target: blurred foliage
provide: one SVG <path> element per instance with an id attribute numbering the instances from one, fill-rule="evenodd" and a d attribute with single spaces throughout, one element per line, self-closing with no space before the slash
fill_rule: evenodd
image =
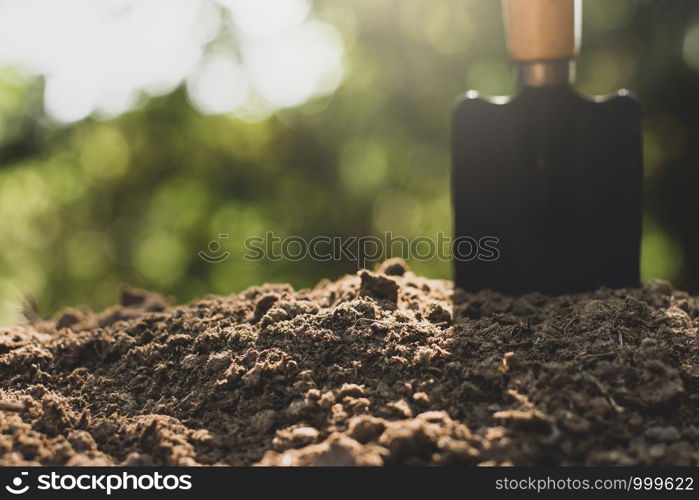
<path id="1" fill-rule="evenodd" d="M 99 309 L 113 302 L 118 285 L 125 282 L 175 295 L 180 302 L 211 293 L 229 293 L 267 281 L 284 281 L 301 288 L 355 269 L 355 262 L 250 262 L 242 259 L 244 238 L 271 231 L 281 236 L 358 236 L 390 232 L 411 238 L 451 232 L 448 146 L 450 109 L 457 95 L 472 87 L 486 94 L 508 94 L 515 91 L 504 44 L 499 3 L 492 0 L 316 0 L 315 15 L 339 28 L 345 45 L 345 78 L 334 95 L 316 99 L 253 124 L 230 116 L 204 116 L 191 107 L 182 88 L 162 97 L 143 100 L 135 110 L 106 121 L 90 118 L 68 127 L 56 127 L 45 119 L 41 107 L 42 83 L 7 68 L 0 75 L 0 319 L 11 322 L 18 303 L 36 303 L 44 316 L 63 306 L 85 304 Z M 699 181 L 699 120 L 695 111 L 699 97 L 699 3 L 691 0 L 584 0 L 584 41 L 578 69 L 578 89 L 589 94 L 604 94 L 626 86 L 638 93 L 645 109 L 646 210 L 642 277 L 668 279 L 695 292 L 699 291 L 699 233 L 696 229 L 699 207 L 694 198 Z M 232 236 L 221 243 L 233 256 L 222 264 L 209 264 L 197 256 L 221 232 Z M 435 261 L 411 263 L 417 272 L 440 278 L 450 278 L 450 263 Z"/>

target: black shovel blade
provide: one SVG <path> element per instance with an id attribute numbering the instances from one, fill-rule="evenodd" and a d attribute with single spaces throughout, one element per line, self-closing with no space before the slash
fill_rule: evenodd
<path id="1" fill-rule="evenodd" d="M 457 103 L 453 117 L 452 148 L 452 193 L 455 221 L 455 285 L 469 291 L 488 289 L 510 294 L 537 292 L 548 294 L 575 293 L 594 290 L 602 286 L 619 288 L 638 286 L 641 227 L 642 152 L 640 110 L 636 100 L 625 91 L 602 99 L 591 99 L 580 95 L 568 86 L 539 88 L 526 88 L 506 103 L 483 99 L 469 93 Z"/>

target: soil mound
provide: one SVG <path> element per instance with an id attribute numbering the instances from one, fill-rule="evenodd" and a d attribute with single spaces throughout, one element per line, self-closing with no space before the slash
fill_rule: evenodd
<path id="1" fill-rule="evenodd" d="M 414 276 L 401 261 L 389 261 L 379 270 L 319 283 L 313 290 L 294 291 L 289 285 L 265 285 L 225 298 L 213 297 L 182 306 L 171 306 L 160 296 L 130 289 L 122 290 L 119 306 L 101 313 L 67 310 L 50 321 L 0 329 L 0 465 L 194 465 L 198 464 L 341 465 L 513 464 L 520 465 L 699 465 L 699 300 L 658 281 L 635 290 L 601 290 L 593 294 L 553 297 L 534 294 L 515 299 L 490 292 L 475 294 L 453 293 L 450 283 Z"/>

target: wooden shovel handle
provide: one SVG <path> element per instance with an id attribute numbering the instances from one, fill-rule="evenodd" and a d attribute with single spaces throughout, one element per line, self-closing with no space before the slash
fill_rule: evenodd
<path id="1" fill-rule="evenodd" d="M 575 58 L 580 47 L 581 0 L 502 0 L 504 20 L 508 37 L 509 50 L 513 60 L 520 62 L 564 60 Z"/>

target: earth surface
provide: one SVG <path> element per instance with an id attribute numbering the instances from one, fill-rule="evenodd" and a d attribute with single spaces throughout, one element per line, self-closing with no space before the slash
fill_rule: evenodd
<path id="1" fill-rule="evenodd" d="M 289 285 L 263 285 L 230 297 L 213 297 L 175 307 L 159 295 L 123 287 L 117 307 L 98 313 L 80 309 L 65 310 L 52 319 L 0 329 L 0 465 L 443 465 L 699 465 L 699 299 L 656 281 L 638 290 L 600 290 L 591 294 L 551 297 L 535 294 L 514 298 L 487 291 L 472 295 L 453 290 L 451 283 L 415 276 L 402 261 L 388 261 L 378 269 L 319 283 L 314 289 L 294 291 Z"/>

